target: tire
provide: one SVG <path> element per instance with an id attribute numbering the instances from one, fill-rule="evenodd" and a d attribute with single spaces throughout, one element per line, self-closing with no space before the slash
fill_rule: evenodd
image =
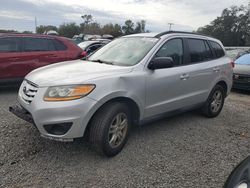
<path id="1" fill-rule="evenodd" d="M 113 102 L 107 104 L 100 109 L 94 116 L 91 122 L 90 127 L 89 141 L 92 146 L 96 151 L 109 157 L 112 157 L 118 154 L 123 148 L 127 141 L 131 125 L 131 114 L 127 105 L 117 102 Z"/>
<path id="2" fill-rule="evenodd" d="M 222 86 L 218 85 L 216 85 L 211 92 L 206 102 L 202 108 L 202 112 L 206 117 L 211 118 L 217 117 L 220 113 L 224 105 L 224 101 L 226 96 L 226 92 L 224 88 Z"/>
<path id="3" fill-rule="evenodd" d="M 250 185 L 250 157 L 248 157 L 240 163 L 232 172 L 229 176 L 225 184 L 224 183 L 224 188 L 236 188 L 249 187 L 246 185 Z M 246 186 L 243 186 L 244 185 Z"/>

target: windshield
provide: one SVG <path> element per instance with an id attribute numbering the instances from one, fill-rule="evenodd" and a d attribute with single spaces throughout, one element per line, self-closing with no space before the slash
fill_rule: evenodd
<path id="1" fill-rule="evenodd" d="M 114 65 L 125 66 L 132 66 L 138 63 L 142 60 L 149 51 L 155 45 L 158 40 L 157 38 L 145 37 L 127 37 L 129 38 L 123 37 L 125 38 L 120 38 L 113 41 L 108 44 L 89 57 L 89 61 L 109 62 Z"/>
<path id="2" fill-rule="evenodd" d="M 241 64 L 250 65 L 250 54 L 249 53 L 244 55 L 243 55 L 238 58 L 235 62 L 237 64 Z"/>

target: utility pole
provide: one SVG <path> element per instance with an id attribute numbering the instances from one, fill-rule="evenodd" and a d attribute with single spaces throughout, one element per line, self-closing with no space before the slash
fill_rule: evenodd
<path id="1" fill-rule="evenodd" d="M 35 33 L 37 33 L 37 18 L 35 16 Z"/>
<path id="2" fill-rule="evenodd" d="M 171 31 L 172 24 L 173 25 L 175 24 L 173 23 L 168 23 L 169 27 L 169 31 Z"/>

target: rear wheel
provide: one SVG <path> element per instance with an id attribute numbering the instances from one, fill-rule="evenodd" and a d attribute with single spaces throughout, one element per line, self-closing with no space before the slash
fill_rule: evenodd
<path id="1" fill-rule="evenodd" d="M 110 103 L 101 108 L 93 118 L 91 122 L 90 129 L 90 135 L 89 140 L 93 147 L 99 152 L 106 155 L 106 156 L 111 157 L 117 155 L 123 148 L 126 143 L 129 134 L 131 123 L 131 115 L 127 106 L 122 103 L 116 102 L 114 103 Z"/>
<path id="2" fill-rule="evenodd" d="M 225 89 L 221 86 L 220 85 L 216 85 L 211 92 L 205 104 L 202 108 L 202 111 L 204 115 L 210 118 L 211 118 L 215 117 L 219 115 L 223 107 L 226 94 L 226 93 Z"/>

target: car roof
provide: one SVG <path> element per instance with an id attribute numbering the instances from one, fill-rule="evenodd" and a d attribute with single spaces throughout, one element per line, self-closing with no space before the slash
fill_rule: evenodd
<path id="1" fill-rule="evenodd" d="M 159 38 L 163 38 L 167 37 L 171 35 L 180 35 L 191 36 L 196 38 L 200 38 L 204 39 L 211 40 L 218 42 L 220 42 L 220 41 L 212 37 L 197 33 L 193 32 L 179 31 L 166 31 L 164 32 L 159 32 L 147 33 L 143 33 L 135 34 L 124 36 L 125 37 L 150 37 Z"/>
<path id="2" fill-rule="evenodd" d="M 52 35 L 36 34 L 31 34 L 15 33 L 0 33 L 0 37 L 32 37 L 47 38 L 66 38 L 64 37 L 63 37 Z"/>

